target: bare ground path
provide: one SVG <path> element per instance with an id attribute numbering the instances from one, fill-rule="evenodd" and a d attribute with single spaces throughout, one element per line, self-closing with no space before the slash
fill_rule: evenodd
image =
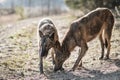
<path id="1" fill-rule="evenodd" d="M 111 60 L 106 60 L 108 61 L 103 60 L 99 60 L 100 55 L 101 51 L 99 40 L 97 38 L 94 40 L 88 43 L 89 47 L 89 49 L 87 52 L 87 53 L 83 59 L 83 65 L 86 69 L 79 70 L 79 69 L 73 72 L 69 72 L 78 56 L 78 48 L 76 47 L 74 51 L 72 53 L 70 57 L 65 63 L 64 65 L 65 71 L 61 72 L 59 71 L 55 73 L 53 71 L 53 67 L 50 53 L 48 56 L 44 61 L 44 67 L 45 75 L 39 75 L 39 71 L 38 66 L 39 60 L 37 46 L 37 36 L 36 32 L 37 28 L 37 25 L 38 21 L 42 18 L 35 18 L 33 19 L 29 19 L 16 22 L 4 25 L 0 25 L 0 80 L 120 80 L 120 28 L 118 28 L 114 27 L 111 43 L 112 43 L 110 56 Z M 54 16 L 50 16 L 53 20 L 57 28 L 60 40 L 61 42 L 64 37 L 67 31 L 71 22 L 76 18 L 68 14 L 62 14 L 64 15 Z M 120 25 L 120 21 L 118 18 L 116 21 L 116 26 L 119 27 Z"/>

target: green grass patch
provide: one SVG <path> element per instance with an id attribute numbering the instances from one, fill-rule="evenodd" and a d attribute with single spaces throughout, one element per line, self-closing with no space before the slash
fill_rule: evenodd
<path id="1" fill-rule="evenodd" d="M 13 55 L 10 57 L 2 61 L 1 64 L 5 67 L 12 71 L 17 71 L 23 69 L 25 68 L 23 67 L 27 64 L 26 63 L 29 59 L 30 55 L 28 54 L 20 54 L 17 56 Z"/>
<path id="2" fill-rule="evenodd" d="M 24 50 L 26 50 L 30 47 L 32 46 L 32 39 L 34 36 L 36 32 L 36 28 L 35 27 L 31 27 L 29 28 L 23 29 L 16 33 L 17 34 L 12 35 L 9 37 L 11 40 L 12 44 L 14 44 L 20 48 L 20 50 L 26 51 Z"/>

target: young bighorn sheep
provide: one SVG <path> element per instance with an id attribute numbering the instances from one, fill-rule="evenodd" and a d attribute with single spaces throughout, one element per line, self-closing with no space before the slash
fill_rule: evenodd
<path id="1" fill-rule="evenodd" d="M 43 57 L 46 57 L 48 54 L 49 49 L 52 48 L 53 48 L 54 51 L 56 48 L 59 48 L 60 44 L 59 42 L 58 35 L 56 28 L 51 19 L 45 18 L 43 19 L 39 22 L 38 29 L 39 44 L 39 55 L 40 61 L 39 65 L 40 73 L 44 73 L 43 70 Z M 54 55 L 52 52 L 52 56 L 53 62 L 54 64 Z"/>
<path id="2" fill-rule="evenodd" d="M 81 47 L 81 51 L 72 69 L 73 70 L 75 70 L 78 65 L 79 65 L 81 60 L 85 54 L 88 49 L 87 42 L 88 42 L 94 39 L 98 36 L 99 36 L 99 39 L 101 43 L 101 46 L 102 50 L 100 59 L 103 59 L 104 57 L 104 50 L 106 46 L 107 50 L 107 53 L 105 57 L 105 59 L 109 59 L 110 49 L 110 45 L 111 47 L 110 41 L 112 33 L 112 31 L 114 23 L 114 17 L 112 13 L 109 9 L 105 8 L 97 8 L 86 15 L 76 20 L 71 24 L 70 28 L 65 37 L 62 43 L 61 49 L 60 50 L 56 52 L 55 60 L 55 64 L 54 71 L 60 70 L 63 69 L 62 66 L 66 59 L 70 56 L 70 52 L 77 46 Z"/>

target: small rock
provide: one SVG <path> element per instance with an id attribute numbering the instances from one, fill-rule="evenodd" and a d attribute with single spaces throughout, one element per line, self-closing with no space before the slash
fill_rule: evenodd
<path id="1" fill-rule="evenodd" d="M 21 72 L 21 76 L 24 77 L 25 76 L 23 72 Z"/>
<path id="2" fill-rule="evenodd" d="M 93 60 L 96 60 L 94 57 Z"/>

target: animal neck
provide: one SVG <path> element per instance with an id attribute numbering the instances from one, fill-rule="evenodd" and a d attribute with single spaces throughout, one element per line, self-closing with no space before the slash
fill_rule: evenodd
<path id="1" fill-rule="evenodd" d="M 71 51 L 76 47 L 76 43 L 74 39 L 75 38 L 69 37 L 67 39 L 67 37 L 63 40 L 62 47 L 62 52 L 65 54 L 70 54 Z"/>
<path id="2" fill-rule="evenodd" d="M 61 48 L 60 42 L 58 41 L 56 41 L 54 48 L 56 50 L 60 50 Z"/>

